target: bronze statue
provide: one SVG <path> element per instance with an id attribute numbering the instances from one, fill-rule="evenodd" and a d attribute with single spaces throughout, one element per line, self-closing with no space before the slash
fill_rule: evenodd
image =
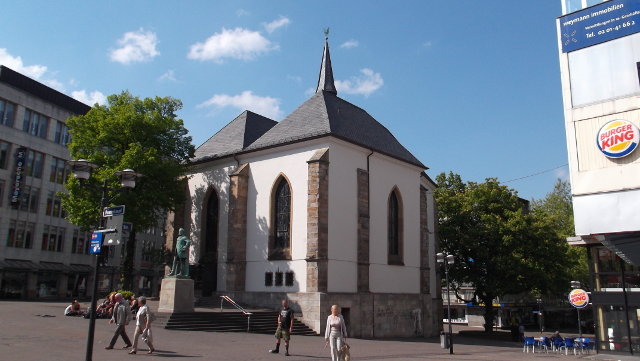
<path id="1" fill-rule="evenodd" d="M 174 258 L 172 267 L 171 271 L 166 277 L 179 278 L 190 278 L 189 273 L 189 261 L 188 263 L 189 252 L 188 251 L 191 244 L 190 240 L 184 234 L 184 229 L 180 227 L 179 232 L 179 236 L 177 239 L 176 246 L 174 252 Z"/>

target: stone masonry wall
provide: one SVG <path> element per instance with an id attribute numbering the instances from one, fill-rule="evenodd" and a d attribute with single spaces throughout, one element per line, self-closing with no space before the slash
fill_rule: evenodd
<path id="1" fill-rule="evenodd" d="M 228 232 L 226 290 L 229 291 L 242 291 L 245 289 L 246 271 L 246 248 L 247 226 L 247 213 L 249 164 L 244 164 L 239 166 L 237 170 L 230 175 L 230 192 L 229 199 Z"/>
<path id="2" fill-rule="evenodd" d="M 361 293 L 370 291 L 369 284 L 369 257 L 370 253 L 369 238 L 370 232 L 369 187 L 369 174 L 366 170 L 358 169 L 357 172 L 358 225 L 357 258 L 358 262 L 357 271 L 357 291 Z"/>
<path id="3" fill-rule="evenodd" d="M 329 185 L 329 149 L 325 148 L 317 151 L 308 162 L 308 191 L 307 214 L 307 253 L 306 257 L 307 265 L 307 292 L 326 292 L 328 285 L 328 207 Z"/>

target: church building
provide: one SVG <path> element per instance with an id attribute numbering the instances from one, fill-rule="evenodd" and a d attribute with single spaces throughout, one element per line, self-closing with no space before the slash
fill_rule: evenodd
<path id="1" fill-rule="evenodd" d="M 169 214 L 167 246 L 172 249 L 180 227 L 191 240 L 190 259 L 196 283 L 196 294 L 204 298 L 225 295 L 248 307 L 278 309 L 282 299 L 288 299 L 296 317 L 317 332 L 322 333 L 332 304 L 340 305 L 351 337 L 436 336 L 442 327 L 440 281 L 435 255 L 438 250 L 436 207 L 433 194 L 436 185 L 424 171 L 428 168 L 407 150 L 387 129 L 364 110 L 339 97 L 334 82 L 328 43 L 325 41 L 317 89 L 314 95 L 279 122 L 246 110 L 197 148 L 188 184 L 185 209 Z"/>

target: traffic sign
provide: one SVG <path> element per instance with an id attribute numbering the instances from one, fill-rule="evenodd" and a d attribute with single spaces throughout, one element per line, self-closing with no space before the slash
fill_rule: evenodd
<path id="1" fill-rule="evenodd" d="M 125 213 L 125 208 L 124 204 L 119 206 L 109 207 L 105 207 L 103 211 L 103 217 L 119 216 L 123 216 Z"/>
<path id="2" fill-rule="evenodd" d="M 90 253 L 93 254 L 100 253 L 102 244 L 103 237 L 103 233 L 92 233 L 91 240 L 90 249 Z"/>
<path id="3" fill-rule="evenodd" d="M 122 225 L 122 231 L 128 231 L 128 232 L 132 231 L 133 227 L 133 224 L 129 222 L 123 222 Z"/>

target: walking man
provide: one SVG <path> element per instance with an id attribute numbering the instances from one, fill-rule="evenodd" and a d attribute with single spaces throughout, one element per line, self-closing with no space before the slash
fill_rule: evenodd
<path id="1" fill-rule="evenodd" d="M 131 342 L 125 330 L 125 326 L 129 324 L 131 317 L 130 307 L 127 301 L 124 300 L 122 294 L 118 293 L 115 296 L 116 303 L 113 309 L 112 313 L 112 317 L 109 323 L 116 323 L 117 327 L 109 345 L 104 349 L 112 349 L 116 342 L 119 336 L 121 336 L 126 345 L 122 348 L 128 348 L 132 346 Z"/>
<path id="2" fill-rule="evenodd" d="M 278 317 L 278 326 L 275 335 L 276 339 L 276 348 L 268 352 L 273 353 L 279 353 L 280 344 L 282 339 L 284 339 L 286 349 L 285 356 L 289 356 L 288 349 L 289 351 L 289 346 L 290 336 L 292 331 L 293 321 L 293 312 L 288 306 L 287 300 L 282 300 L 282 309 Z"/>

